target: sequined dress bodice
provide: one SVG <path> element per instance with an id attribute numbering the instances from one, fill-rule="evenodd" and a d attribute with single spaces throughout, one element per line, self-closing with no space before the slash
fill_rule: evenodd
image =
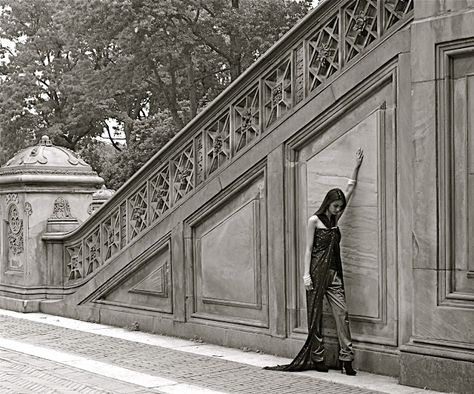
<path id="1" fill-rule="evenodd" d="M 341 233 L 338 226 L 328 227 L 331 223 L 326 215 L 317 215 L 327 228 L 316 228 L 314 232 L 312 252 L 311 271 L 312 271 L 317 267 L 313 267 L 314 264 L 325 266 L 342 273 L 342 266 L 340 254 L 340 247 Z"/>

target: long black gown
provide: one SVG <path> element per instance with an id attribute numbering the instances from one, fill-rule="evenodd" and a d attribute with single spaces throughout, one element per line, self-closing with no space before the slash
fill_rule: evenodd
<path id="1" fill-rule="evenodd" d="M 306 291 L 308 326 L 308 336 L 302 348 L 296 357 L 290 364 L 265 367 L 265 369 L 285 371 L 298 371 L 314 369 L 316 362 L 313 360 L 312 353 L 320 349 L 322 341 L 322 323 L 323 301 L 326 291 L 331 281 L 329 269 L 337 270 L 342 280 L 342 269 L 340 253 L 340 246 L 341 234 L 339 228 L 331 226 L 335 224 L 333 220 L 330 221 L 326 214 L 317 215 L 327 228 L 325 229 L 316 228 L 314 234 L 310 268 L 310 274 L 313 285 L 313 290 Z"/>

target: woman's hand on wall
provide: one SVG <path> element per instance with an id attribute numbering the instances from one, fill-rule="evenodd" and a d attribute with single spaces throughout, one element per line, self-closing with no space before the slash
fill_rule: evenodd
<path id="1" fill-rule="evenodd" d="M 310 274 L 309 273 L 305 273 L 303 276 L 303 280 L 306 290 L 313 290 L 313 286 Z"/>
<path id="2" fill-rule="evenodd" d="M 364 157 L 364 154 L 362 148 L 359 148 L 356 153 L 356 166 L 358 169 L 361 165 Z"/>

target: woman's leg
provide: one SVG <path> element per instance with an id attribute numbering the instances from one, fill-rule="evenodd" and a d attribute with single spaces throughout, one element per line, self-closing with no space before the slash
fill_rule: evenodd
<path id="1" fill-rule="evenodd" d="M 308 334 L 309 344 L 311 357 L 311 361 L 315 363 L 320 363 L 324 361 L 324 356 L 325 352 L 322 334 L 322 297 L 317 297 L 317 290 L 306 291 L 307 299 Z"/>
<path id="2" fill-rule="evenodd" d="M 354 356 L 347 309 L 343 285 L 339 273 L 336 271 L 331 270 L 330 275 L 332 279 L 326 291 L 326 296 L 336 322 L 336 326 L 340 347 L 339 359 L 342 361 L 353 361 Z"/>

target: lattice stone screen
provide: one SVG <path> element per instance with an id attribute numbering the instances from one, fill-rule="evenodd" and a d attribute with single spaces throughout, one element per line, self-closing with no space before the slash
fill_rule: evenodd
<path id="1" fill-rule="evenodd" d="M 159 162 L 146 180 L 141 179 L 130 185 L 127 191 L 118 194 L 102 210 L 109 208 L 110 212 L 105 215 L 94 216 L 91 220 L 99 222 L 84 235 L 65 241 L 65 276 L 68 281 L 81 280 L 94 273 L 130 243 L 139 238 L 144 232 L 187 198 L 200 186 L 252 146 L 265 134 L 277 127 L 279 122 L 293 112 L 295 106 L 315 95 L 343 70 L 344 66 L 375 45 L 386 33 L 410 18 L 413 10 L 413 0 L 355 0 L 336 3 L 332 10 L 321 17 L 315 15 L 304 36 L 258 73 L 237 84 L 215 106 L 221 105 L 216 111 L 212 105 L 199 126 L 186 128 L 187 137 L 160 154 L 168 159 Z"/>

